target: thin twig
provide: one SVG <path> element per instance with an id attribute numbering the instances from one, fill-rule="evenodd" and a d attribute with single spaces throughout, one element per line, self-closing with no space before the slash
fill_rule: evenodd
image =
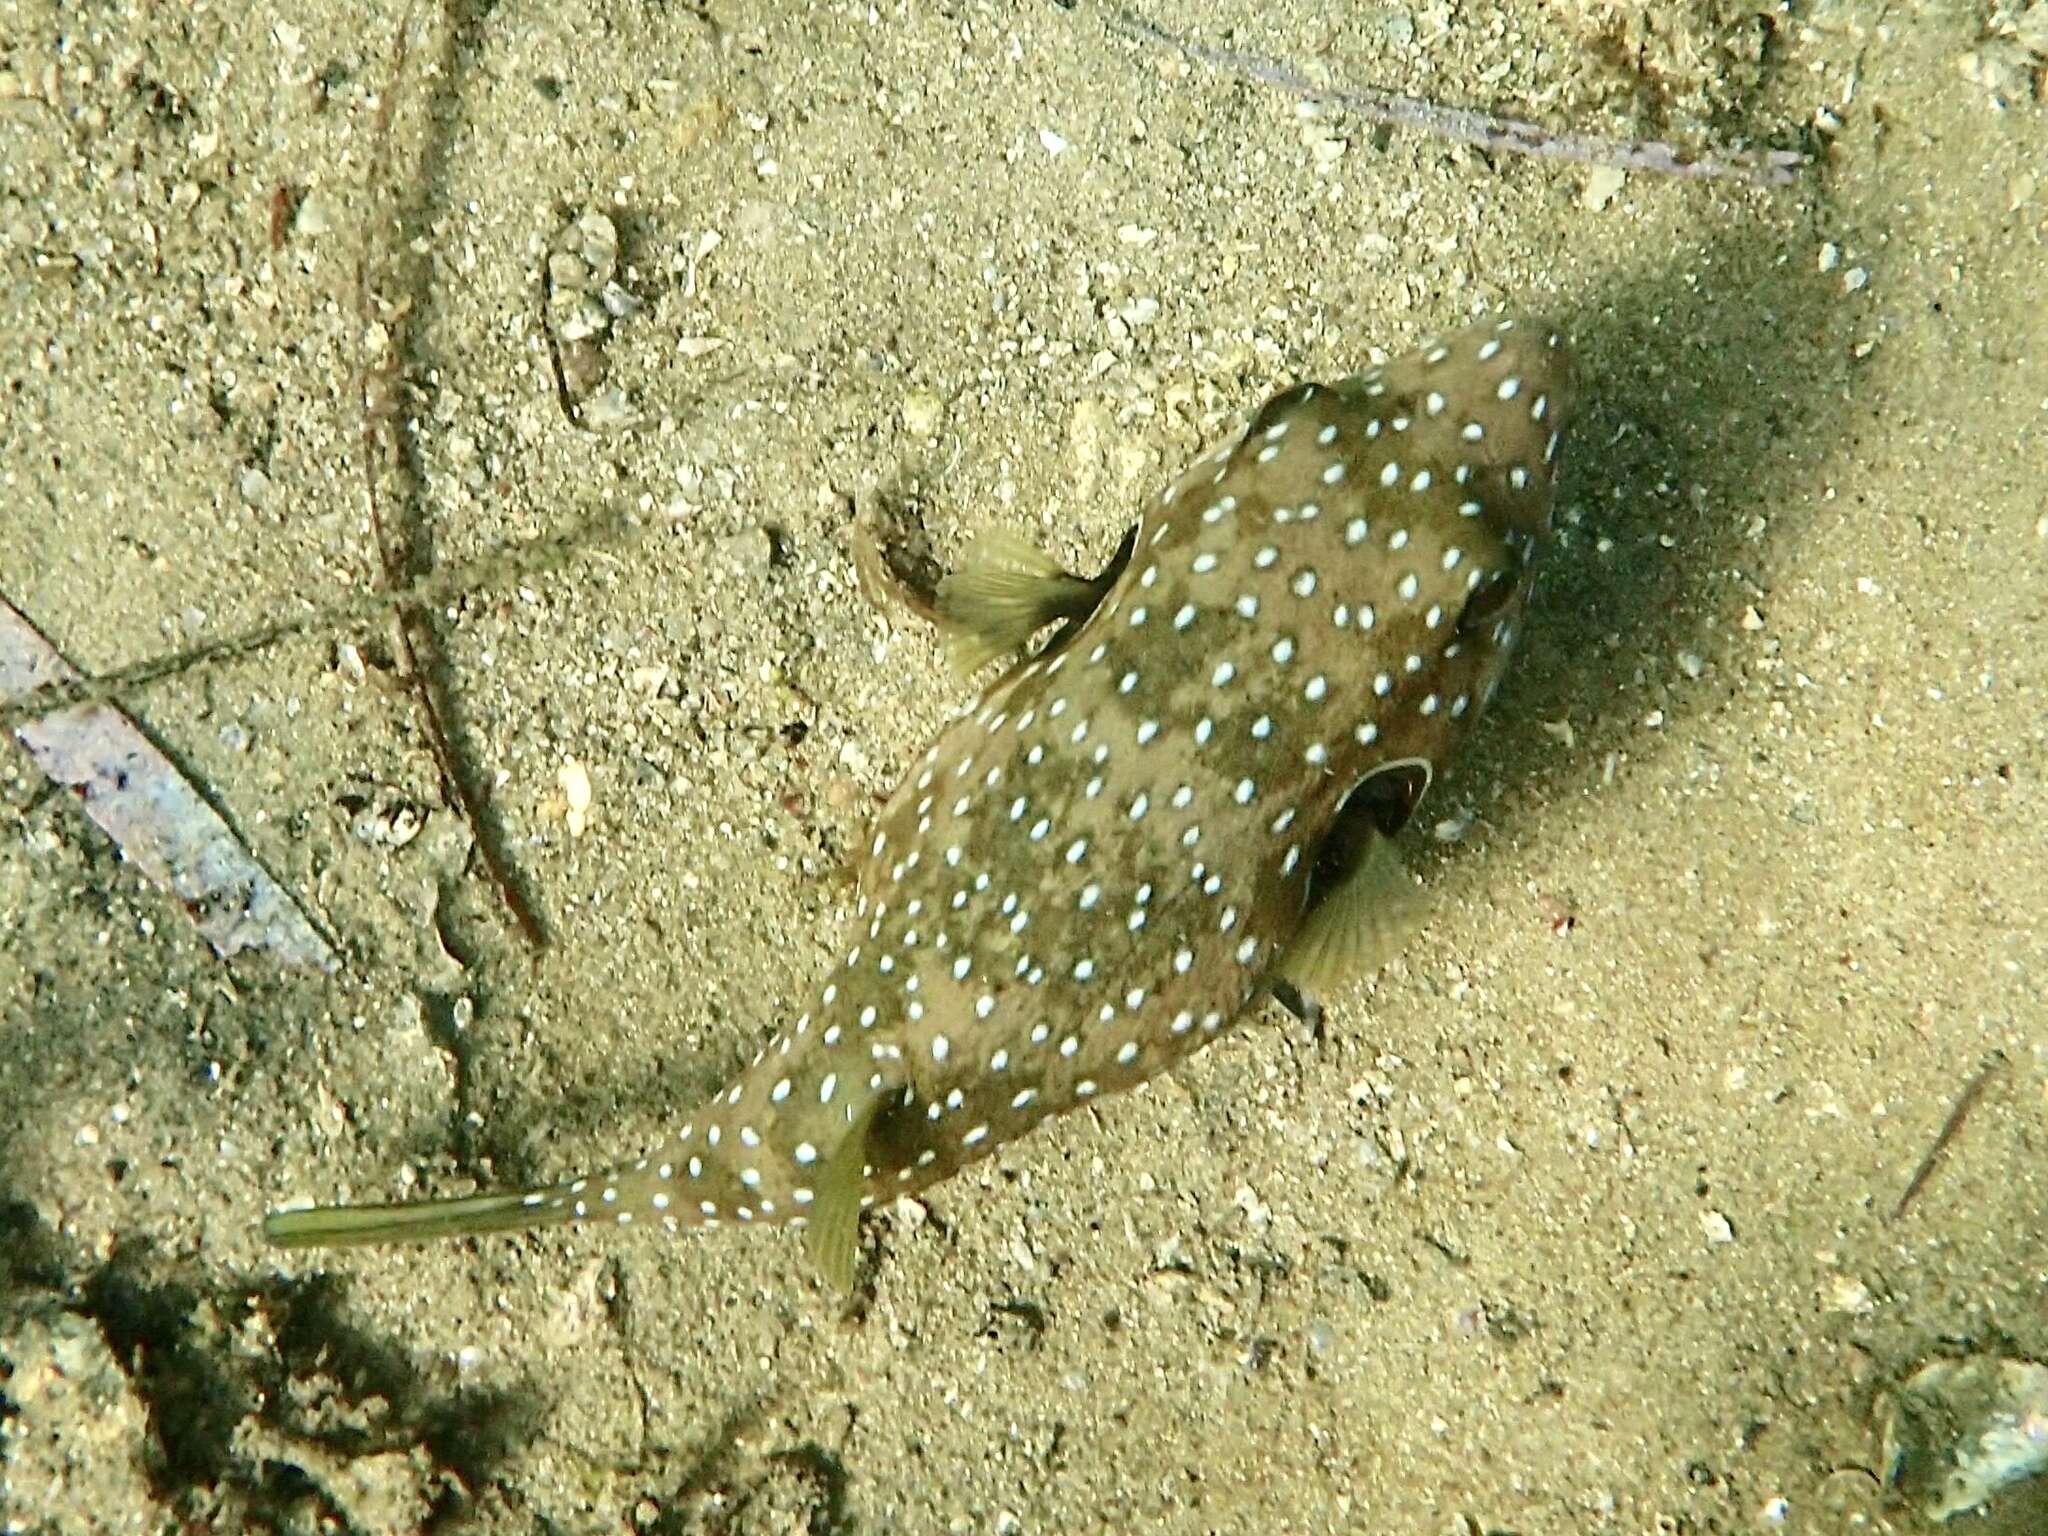
<path id="1" fill-rule="evenodd" d="M 291 616 L 138 658 L 87 677 L 51 678 L 36 688 L 0 701 L 0 732 L 72 705 L 125 705 L 127 694 L 205 666 L 237 661 L 304 635 L 351 629 L 388 617 L 395 603 L 429 609 L 558 569 L 615 539 L 636 537 L 640 527 L 629 513 L 602 505 L 593 515 L 458 563 L 437 565 L 402 588 L 385 588 L 311 606 Z"/>
<path id="2" fill-rule="evenodd" d="M 536 951 L 546 946 L 545 930 L 502 848 L 485 793 L 455 751 L 435 634 L 423 609 L 399 595 L 393 605 L 396 656 L 415 693 L 431 752 L 447 793 L 471 832 L 484 868 L 525 941 Z M 392 531 L 383 515 L 378 481 L 388 429 L 393 458 L 403 464 L 395 427 L 404 313 L 394 312 L 381 357 L 373 361 L 370 352 L 374 298 L 368 243 L 355 264 L 358 329 L 357 381 L 368 514 L 389 593 L 402 595 L 419 574 L 419 548 L 409 527 Z M 373 198 L 387 185 L 389 149 L 395 106 L 410 54 L 414 17 L 402 21 L 394 45 L 391 70 L 373 121 L 373 153 L 368 174 Z"/>
<path id="3" fill-rule="evenodd" d="M 1894 1221 L 1898 1220 L 1927 1183 L 1944 1153 L 1993 1080 L 2007 1066 L 2007 1058 L 2000 1052 L 1994 1052 L 1961 1091 L 1932 1143 L 1913 1174 L 1889 1218 Z"/>
<path id="4" fill-rule="evenodd" d="M 1738 178 L 1766 184 L 1789 184 L 1808 158 L 1796 152 L 1779 150 L 1695 155 L 1665 141 L 1625 140 L 1545 128 L 1529 122 L 1374 89 L 1320 87 L 1282 61 L 1246 52 L 1218 49 L 1175 36 L 1125 9 L 1108 17 L 1110 27 L 1128 37 L 1168 47 L 1197 62 L 1311 101 L 1328 102 L 1371 122 L 1412 129 L 1491 150 L 1691 178 Z"/>
<path id="5" fill-rule="evenodd" d="M 554 297 L 553 278 L 547 261 L 541 263 L 539 332 L 546 338 L 546 348 L 559 408 L 567 422 L 580 430 L 589 431 L 571 388 L 562 358 L 560 341 L 555 327 L 549 319 Z"/>
<path id="6" fill-rule="evenodd" d="M 349 629 L 388 616 L 395 602 L 428 611 L 449 601 L 555 569 L 612 539 L 632 536 L 637 529 L 629 515 L 605 506 L 585 519 L 455 565 L 439 565 L 400 588 L 387 587 L 307 607 L 298 614 L 141 658 L 88 676 L 49 679 L 26 693 L 0 700 L 0 730 L 8 730 L 55 710 L 86 703 L 123 704 L 125 695 L 199 667 L 243 659 L 288 640 L 326 631 Z"/>

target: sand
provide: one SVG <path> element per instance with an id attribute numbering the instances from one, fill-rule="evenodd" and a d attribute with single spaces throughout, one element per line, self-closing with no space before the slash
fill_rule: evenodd
<path id="1" fill-rule="evenodd" d="M 25 4 L 0 19 L 0 587 L 86 671 L 161 670 L 120 695 L 341 944 L 337 978 L 222 962 L 18 751 L 0 750 L 0 1531 L 1679 1533 L 1919 1529 L 1874 1477 L 1881 1392 L 1937 1354 L 2048 1355 L 2044 576 L 2048 578 L 2048 127 L 2040 64 L 1980 6 L 1515 3 L 1343 8 L 1157 0 L 1153 21 L 1323 73 L 1592 130 L 1811 146 L 1819 160 L 1790 188 L 1606 173 L 1380 132 L 1115 35 L 1094 5 L 515 5 L 420 11 L 402 76 L 392 4 L 64 6 Z M 924 526 L 942 559 L 998 523 L 1093 569 L 1166 475 L 1265 393 L 1498 306 L 1551 316 L 1577 338 L 1588 405 L 1570 449 L 1561 536 L 1508 686 L 1406 850 L 1429 889 L 1429 926 L 1389 971 L 1334 998 L 1319 1037 L 1270 1009 L 1169 1079 L 1042 1130 L 915 1205 L 870 1220 L 870 1277 L 851 1310 L 819 1291 L 788 1233 L 556 1234 L 324 1257 L 267 1251 L 257 1219 L 286 1200 L 395 1197 L 558 1177 L 646 1149 L 791 1012 L 836 943 L 849 899 L 840 871 L 876 799 L 967 693 L 928 630 L 855 590 L 849 530 L 876 508 Z M 442 787 L 378 595 L 358 367 L 406 454 L 374 472 L 386 525 L 412 531 L 455 731 L 549 939 L 537 956 L 517 935 Z M 549 253 L 595 212 L 619 242 L 612 306 Z M 1992 1071 L 1920 1192 L 1895 1209 L 1960 1093 Z M 2048 1526 L 2025 1489 L 1984 1530 Z M 592 791 L 573 831 L 562 773 L 575 763 Z"/>

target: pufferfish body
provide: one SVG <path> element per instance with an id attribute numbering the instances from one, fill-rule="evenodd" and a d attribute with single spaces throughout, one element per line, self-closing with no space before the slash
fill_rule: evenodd
<path id="1" fill-rule="evenodd" d="M 1504 319 L 1431 341 L 1409 355 L 1331 384 L 1305 383 L 1278 394 L 1156 497 L 1101 577 L 1080 579 L 1015 541 L 992 537 L 939 591 L 938 614 L 969 661 L 1017 650 L 1051 624 L 1057 632 L 980 696 L 914 764 L 881 812 L 861 864 L 854 925 L 806 1011 L 783 1023 L 750 1066 L 644 1159 L 544 1188 L 429 1202 L 279 1211 L 265 1228 L 288 1247 L 364 1243 L 562 1223 L 707 1227 L 724 1222 L 801 1224 L 828 1280 L 850 1284 L 861 1209 L 940 1180 L 1051 1117 L 1145 1081 L 1221 1035 L 1265 992 L 1309 999 L 1381 957 L 1398 899 L 1391 841 L 1491 699 L 1512 647 L 1550 521 L 1559 444 L 1573 407 L 1569 357 L 1557 333 Z"/>

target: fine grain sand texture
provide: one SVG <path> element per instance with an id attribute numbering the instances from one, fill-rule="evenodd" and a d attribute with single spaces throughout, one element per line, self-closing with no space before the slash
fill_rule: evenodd
<path id="1" fill-rule="evenodd" d="M 1375 130 L 1117 33 L 1094 4 L 308 6 L 0 3 L 0 588 L 86 673 L 160 673 L 118 694 L 342 946 L 336 978 L 220 961 L 11 743 L 0 748 L 0 1532 L 1375 1532 L 1395 1536 L 1920 1530 L 1874 1478 L 1881 1393 L 1934 1355 L 2045 1357 L 2048 608 L 2048 131 L 2041 5 L 1486 3 L 1338 7 L 1157 0 L 1157 25 L 1352 81 L 1603 133 L 1806 146 L 1817 159 L 1789 188 L 1611 174 Z M 1380 978 L 1334 997 L 1319 1035 L 1272 1008 L 1165 1080 L 1052 1125 L 868 1226 L 869 1268 L 850 1309 L 822 1292 L 786 1231 L 553 1233 L 321 1256 L 266 1250 L 257 1219 L 287 1200 L 396 1198 L 550 1179 L 642 1151 L 754 1053 L 828 962 L 851 905 L 843 870 L 879 798 L 967 694 L 928 628 L 857 591 L 849 541 L 858 514 L 924 530 L 941 561 L 999 525 L 1094 570 L 1149 495 L 1241 409 L 1497 307 L 1546 315 L 1576 338 L 1583 396 L 1552 559 L 1500 700 L 1405 848 L 1429 895 L 1429 926 Z M 488 830 L 546 928 L 544 951 L 521 939 L 440 779 L 386 609 L 369 485 L 424 609 L 457 754 L 489 792 Z M 2038 1484 L 1971 1530 L 2048 1529 Z M 1982 1084 L 1903 1212 L 1913 1174 L 1970 1083 Z"/>

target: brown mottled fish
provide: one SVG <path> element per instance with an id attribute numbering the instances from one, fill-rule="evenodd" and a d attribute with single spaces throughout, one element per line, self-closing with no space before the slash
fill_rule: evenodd
<path id="1" fill-rule="evenodd" d="M 861 869 L 855 930 L 813 1002 L 654 1155 L 548 1188 L 411 1204 L 295 1210 L 269 1216 L 268 1237 L 288 1246 L 374 1242 L 566 1222 L 711 1226 L 723 1221 L 802 1223 L 828 1280 L 850 1284 L 862 1207 L 938 1181 L 1051 1116 L 1147 1080 L 1218 1036 L 1268 989 L 1297 1006 L 1382 956 L 1395 835 L 1495 691 L 1551 520 L 1554 467 L 1572 403 L 1568 353 L 1554 331 L 1504 319 L 1468 329 L 1342 381 L 1289 388 L 1181 475 L 1145 512 L 1109 570 L 1093 581 L 1066 574 L 1037 552 L 997 540 L 940 588 L 938 608 L 967 660 L 1012 650 L 1053 622 L 1062 628 L 975 701 L 913 768 L 883 810 Z"/>

